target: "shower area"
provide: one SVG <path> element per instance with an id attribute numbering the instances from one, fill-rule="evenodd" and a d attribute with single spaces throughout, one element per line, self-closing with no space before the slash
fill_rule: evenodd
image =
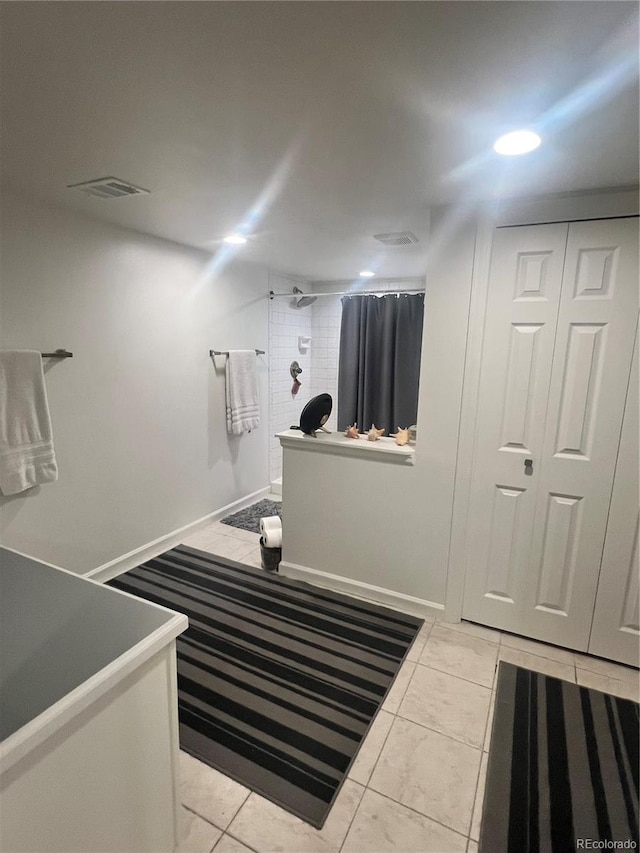
<path id="1" fill-rule="evenodd" d="M 333 399 L 333 410 L 326 426 L 331 431 L 337 431 L 338 399 L 338 376 L 342 311 L 342 292 L 357 294 L 362 291 L 379 293 L 414 292 L 424 291 L 424 278 L 384 279 L 361 281 L 309 281 L 295 276 L 272 273 L 270 277 L 270 291 L 276 294 L 285 294 L 271 299 L 269 303 L 269 375 L 270 379 L 269 456 L 270 482 L 274 493 L 281 491 L 282 477 L 282 449 L 275 434 L 298 424 L 302 409 L 311 398 L 322 393 L 329 393 Z M 295 361 L 300 371 L 297 375 L 299 386 L 295 386 L 291 368 Z"/>

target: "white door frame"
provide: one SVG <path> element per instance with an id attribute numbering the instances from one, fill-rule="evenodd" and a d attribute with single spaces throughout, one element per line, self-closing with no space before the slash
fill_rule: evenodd
<path id="1" fill-rule="evenodd" d="M 444 619 L 449 622 L 459 622 L 462 614 L 465 568 L 467 560 L 467 543 L 466 532 L 470 494 L 471 476 L 474 458 L 479 385 L 489 279 L 489 268 L 494 229 L 498 227 L 637 216 L 639 212 L 637 188 L 619 191 L 567 194 L 538 199 L 524 199 L 491 208 L 478 217 L 472 278 L 457 455 L 451 528 L 447 572 Z"/>
<path id="2" fill-rule="evenodd" d="M 628 385 L 608 521 L 603 550 L 600 576 L 594 604 L 588 653 L 618 661 L 638 668 L 639 662 L 638 633 L 624 619 L 628 612 L 626 605 L 635 598 L 631 578 L 637 577 L 638 565 L 633 556 L 634 544 L 637 550 L 638 522 L 637 508 L 638 490 L 638 371 L 639 328 L 637 323 L 634 350 Z M 617 567 L 626 567 L 626 573 L 620 573 Z"/>

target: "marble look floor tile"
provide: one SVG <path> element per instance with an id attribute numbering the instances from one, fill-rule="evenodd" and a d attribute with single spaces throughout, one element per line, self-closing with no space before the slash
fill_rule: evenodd
<path id="1" fill-rule="evenodd" d="M 484 797 L 487 773 L 488 753 L 484 752 L 482 756 L 482 760 L 479 775 L 473 812 L 473 816 L 469 835 L 472 840 L 479 841 Z"/>
<path id="2" fill-rule="evenodd" d="M 220 535 L 216 545 L 216 549 L 214 553 L 231 560 L 241 562 L 243 556 L 250 554 L 255 554 L 256 550 L 256 546 L 242 539 Z"/>
<path id="3" fill-rule="evenodd" d="M 306 853 L 338 853 L 364 792 L 364 787 L 348 779 L 344 783 L 322 829 L 318 830 L 255 793 L 251 794 L 229 827 L 229 833 L 260 853 L 275 853 L 275 851 L 298 851 Z"/>
<path id="4" fill-rule="evenodd" d="M 572 651 L 515 635 L 503 633 L 501 640 L 501 645 L 562 663 L 564 663 L 570 666 L 574 665 L 574 654 Z"/>
<path id="5" fill-rule="evenodd" d="M 393 715 L 381 709 L 378 713 L 363 743 L 358 752 L 357 756 L 348 773 L 348 777 L 361 784 L 366 786 L 379 756 L 394 719 Z"/>
<path id="6" fill-rule="evenodd" d="M 252 853 L 252 849 L 248 847 L 225 833 L 217 844 L 214 849 L 214 853 Z"/>
<path id="7" fill-rule="evenodd" d="M 183 540 L 183 544 L 214 554 L 224 555 L 221 553 L 233 548 L 244 547 L 247 543 L 241 542 L 214 531 L 204 529 Z"/>
<path id="8" fill-rule="evenodd" d="M 398 715 L 449 736 L 480 749 L 483 743 L 491 695 L 491 691 L 487 688 L 418 664 L 398 710 Z"/>
<path id="9" fill-rule="evenodd" d="M 217 519 L 208 523 L 206 527 L 213 532 L 217 532 L 229 535 L 233 535 L 237 532 L 248 533 L 252 531 L 246 531 L 239 527 L 225 523 L 221 519 Z"/>
<path id="10" fill-rule="evenodd" d="M 437 623 L 451 630 L 455 630 L 493 643 L 499 643 L 501 635 L 498 630 L 468 622 L 464 622 L 450 623 L 442 621 Z"/>
<path id="11" fill-rule="evenodd" d="M 477 749 L 407 720 L 396 717 L 369 783 L 370 788 L 466 836 L 469 832 L 482 752 Z"/>
<path id="12" fill-rule="evenodd" d="M 175 853 L 210 853 L 222 834 L 222 831 L 207 821 L 185 808 L 181 806 L 181 825 L 180 842 Z"/>
<path id="13" fill-rule="evenodd" d="M 242 561 L 245 564 L 250 566 L 254 568 L 263 569 L 261 557 L 258 550 L 257 554 L 254 552 L 243 556 Z"/>
<path id="14" fill-rule="evenodd" d="M 221 534 L 229 536 L 230 538 L 241 539 L 255 545 L 259 544 L 260 535 L 259 533 L 224 524 L 221 524 L 217 530 Z"/>
<path id="15" fill-rule="evenodd" d="M 250 793 L 249 789 L 189 755 L 181 750 L 180 756 L 181 788 L 180 786 L 181 801 L 185 806 L 221 829 L 226 829 L 231 821 Z"/>
<path id="16" fill-rule="evenodd" d="M 488 752 L 489 750 L 492 732 L 493 720 L 495 708 L 495 690 L 492 693 L 487 722 L 483 746 L 483 751 Z"/>
<path id="17" fill-rule="evenodd" d="M 260 551 L 258 547 L 245 542 L 244 545 L 245 545 L 244 549 L 239 549 L 233 559 L 246 565 L 252 564 L 252 561 L 256 560 L 260 561 Z"/>
<path id="18" fill-rule="evenodd" d="M 482 685 L 491 689 L 493 683 L 499 646 L 459 631 L 455 631 L 441 625 L 436 625 L 430 633 L 419 661 L 421 664 Z"/>
<path id="19" fill-rule="evenodd" d="M 575 663 L 577 668 L 590 671 L 606 677 L 612 678 L 629 683 L 633 685 L 637 684 L 640 679 L 640 674 L 637 669 L 599 658 L 590 655 L 575 653 Z"/>
<path id="20" fill-rule="evenodd" d="M 636 702 L 640 702 L 640 689 L 638 685 L 628 681 L 623 681 L 579 668 L 577 670 L 577 684 L 587 687 L 622 698 L 629 699 Z"/>
<path id="21" fill-rule="evenodd" d="M 426 622 L 420 630 L 407 654 L 406 660 L 414 662 L 418 661 L 423 650 L 428 637 L 433 627 L 434 622 Z"/>
<path id="22" fill-rule="evenodd" d="M 397 712 L 408 685 L 416 667 L 416 663 L 409 661 L 405 661 L 402 665 L 388 694 L 382 706 L 382 710 L 386 711 L 393 714 Z"/>
<path id="23" fill-rule="evenodd" d="M 363 797 L 342 849 L 342 853 L 464 853 L 466 846 L 466 839 L 461 835 L 367 788 Z"/>
<path id="24" fill-rule="evenodd" d="M 212 538 L 211 532 L 204 528 L 196 531 L 183 539 L 181 544 L 193 548 L 201 550 L 207 550 L 207 547 Z"/>
<path id="25" fill-rule="evenodd" d="M 202 529 L 207 531 L 210 533 L 216 533 L 223 532 L 230 527 L 228 525 L 224 525 L 218 520 L 216 521 L 211 521 L 205 525 Z"/>
<path id="26" fill-rule="evenodd" d="M 499 660 L 519 666 L 540 673 L 574 683 L 575 683 L 575 667 L 571 665 L 517 650 L 510 647 L 501 645 L 499 652 Z"/>

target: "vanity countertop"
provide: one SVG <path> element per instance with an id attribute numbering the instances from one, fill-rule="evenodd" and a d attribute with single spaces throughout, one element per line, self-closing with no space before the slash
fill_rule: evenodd
<path id="1" fill-rule="evenodd" d="M 4 770 L 36 743 L 41 741 L 184 631 L 189 624 L 186 616 L 7 549 L 0 549 L 0 646 L 2 650 L 2 666 L 0 674 L 0 757 Z"/>

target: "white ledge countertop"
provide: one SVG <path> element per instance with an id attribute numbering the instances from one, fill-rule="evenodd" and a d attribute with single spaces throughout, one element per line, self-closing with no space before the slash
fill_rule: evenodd
<path id="1" fill-rule="evenodd" d="M 373 461 L 397 463 L 407 465 L 413 465 L 415 453 L 415 447 L 411 445 L 398 446 L 393 438 L 383 437 L 374 442 L 367 440 L 364 434 L 358 439 L 347 438 L 341 431 L 326 433 L 318 431 L 315 438 L 300 431 L 289 429 L 276 434 L 283 448 L 288 448 L 339 455 L 345 455 Z"/>

